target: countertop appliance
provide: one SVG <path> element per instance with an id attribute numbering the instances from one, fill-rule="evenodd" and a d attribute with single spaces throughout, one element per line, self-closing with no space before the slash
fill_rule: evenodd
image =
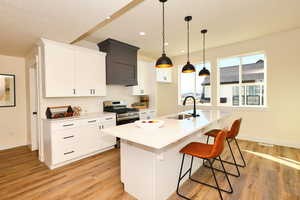
<path id="1" fill-rule="evenodd" d="M 117 126 L 120 125 L 131 123 L 135 122 L 135 121 L 139 120 L 139 110 L 135 108 L 127 108 L 127 103 L 124 101 L 104 101 L 103 104 L 103 110 L 106 112 L 111 112 L 116 113 L 116 122 Z M 120 148 L 120 138 L 117 138 L 116 147 L 116 148 Z"/>
<path id="2" fill-rule="evenodd" d="M 135 108 L 129 108 L 127 107 L 127 103 L 123 101 L 104 101 L 103 104 L 103 110 L 106 112 L 111 112 L 116 113 L 116 124 L 119 125 L 135 122 L 135 121 L 139 120 L 139 110 Z"/>

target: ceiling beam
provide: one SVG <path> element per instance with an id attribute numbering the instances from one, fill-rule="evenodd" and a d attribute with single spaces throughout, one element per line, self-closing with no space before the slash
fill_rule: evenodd
<path id="1" fill-rule="evenodd" d="M 118 10 L 118 11 L 111 15 L 109 19 L 104 19 L 106 20 L 102 21 L 99 23 L 94 27 L 85 33 L 81 35 L 76 39 L 71 42 L 71 44 L 73 44 L 82 40 L 89 36 L 111 22 L 124 14 L 136 6 L 144 1 L 145 0 L 133 0 L 125 6 Z"/>

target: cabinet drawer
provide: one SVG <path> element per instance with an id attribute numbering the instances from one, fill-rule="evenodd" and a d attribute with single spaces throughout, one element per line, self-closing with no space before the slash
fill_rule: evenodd
<path id="1" fill-rule="evenodd" d="M 74 144 L 78 142 L 79 140 L 78 131 L 77 131 L 74 129 L 70 129 L 67 131 L 56 131 L 56 132 L 52 134 L 52 139 L 53 147 L 58 147 L 66 145 Z"/>
<path id="2" fill-rule="evenodd" d="M 78 126 L 78 122 L 76 121 L 65 121 L 67 122 L 62 122 L 52 123 L 51 125 L 51 129 L 55 130 L 62 129 L 67 129 L 74 128 Z"/>
<path id="3" fill-rule="evenodd" d="M 52 159 L 52 163 L 55 164 L 67 161 L 77 157 L 80 156 L 80 155 L 77 143 L 72 145 L 58 146 L 54 149 L 53 148 Z"/>
<path id="4" fill-rule="evenodd" d="M 90 125 L 97 125 L 95 124 L 99 123 L 99 119 L 97 118 L 93 118 L 89 119 L 85 119 L 81 121 L 81 125 L 85 125 L 83 126 Z"/>

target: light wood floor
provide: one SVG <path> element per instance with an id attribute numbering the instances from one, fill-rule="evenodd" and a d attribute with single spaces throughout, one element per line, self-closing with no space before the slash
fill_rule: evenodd
<path id="1" fill-rule="evenodd" d="M 43 164 L 38 161 L 36 152 L 31 152 L 25 147 L 21 147 L 9 150 L 0 151 L 0 199 L 3 200 L 104 200 L 135 200 L 123 191 L 123 186 L 120 182 L 120 160 L 119 150 L 115 149 L 74 163 L 54 170 L 50 170 Z M 300 150 L 278 146 L 270 147 L 261 146 L 252 142 L 240 141 L 240 143 L 248 164 L 247 168 L 241 170 L 241 178 L 230 177 L 234 188 L 234 195 L 223 194 L 224 200 L 300 200 Z M 213 189 L 188 181 L 182 187 L 182 192 L 196 200 L 219 200 L 218 193 Z M 206 168 L 200 168 L 194 177 L 212 184 L 214 183 L 210 171 Z M 216 173 L 222 186 L 226 187 L 223 173 Z M 181 200 L 174 194 L 168 200 Z M 223 159 L 228 156 L 227 152 L 224 152 Z M 227 166 L 228 169 L 233 171 L 233 167 Z"/>

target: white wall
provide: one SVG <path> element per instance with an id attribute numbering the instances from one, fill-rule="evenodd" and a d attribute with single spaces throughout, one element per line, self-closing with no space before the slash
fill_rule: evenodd
<path id="1" fill-rule="evenodd" d="M 2 149 L 11 148 L 17 146 L 26 145 L 27 143 L 26 136 L 27 132 L 26 117 L 26 98 L 25 75 L 25 59 L 18 57 L 13 57 L 0 55 L 0 74 L 14 74 L 16 77 L 16 107 L 9 107 L 5 108 L 0 106 L 0 150 Z"/>
<path id="2" fill-rule="evenodd" d="M 235 113 L 235 118 L 240 116 L 244 118 L 240 134 L 241 137 L 253 140 L 276 144 L 300 147 L 299 105 L 300 93 L 300 78 L 299 80 L 300 68 L 299 56 L 300 48 L 300 29 L 296 29 L 290 31 L 278 33 L 255 39 L 228 45 L 216 48 L 208 49 L 207 54 L 207 60 L 211 62 L 212 67 L 211 71 L 212 93 L 213 107 L 201 107 L 204 108 L 217 108 L 217 58 L 227 57 L 261 51 L 265 51 L 267 58 L 267 103 L 268 107 L 265 109 L 234 109 Z M 157 90 L 157 102 L 159 114 L 161 115 L 175 112 L 180 109 L 177 102 L 178 92 L 177 88 L 178 84 L 177 67 L 175 67 L 173 71 L 174 82 L 171 84 L 159 84 Z M 200 63 L 202 52 L 195 52 L 191 54 L 191 63 Z M 175 66 L 180 66 L 186 62 L 185 56 L 172 57 Z"/>

